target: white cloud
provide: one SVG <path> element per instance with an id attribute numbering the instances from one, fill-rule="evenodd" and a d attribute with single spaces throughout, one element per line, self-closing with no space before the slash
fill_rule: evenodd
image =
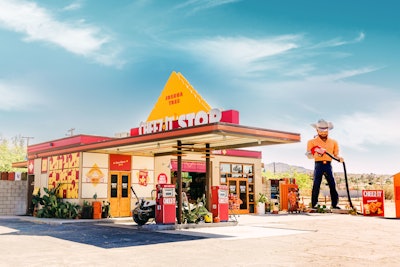
<path id="1" fill-rule="evenodd" d="M 366 33 L 362 32 L 358 34 L 360 35 L 353 41 L 356 42 L 360 42 L 364 40 L 365 38 L 365 34 Z"/>
<path id="2" fill-rule="evenodd" d="M 63 22 L 59 21 L 53 16 L 51 12 L 39 6 L 35 3 L 31 2 L 16 0 L 11 1 L 7 0 L 0 0 L 0 26 L 9 30 L 24 34 L 26 42 L 39 41 L 55 44 L 72 53 L 92 59 L 97 62 L 105 65 L 122 66 L 124 62 L 117 58 L 118 50 L 111 46 L 111 37 L 104 33 L 97 27 L 86 25 L 81 22 Z"/>
<path id="3" fill-rule="evenodd" d="M 67 11 L 71 11 L 80 9 L 82 5 L 80 2 L 74 2 L 63 8 L 63 10 Z"/>
<path id="4" fill-rule="evenodd" d="M 330 40 L 319 43 L 313 46 L 312 48 L 334 47 L 340 46 L 357 43 L 363 41 L 365 38 L 365 34 L 364 32 L 360 32 L 357 37 L 351 40 L 344 40 L 340 37 L 335 38 Z"/>
<path id="5" fill-rule="evenodd" d="M 361 33 L 353 41 L 344 41 L 332 40 L 315 45 L 306 40 L 302 34 L 297 34 L 258 38 L 240 37 L 215 37 L 185 41 L 177 45 L 179 49 L 187 51 L 199 60 L 216 70 L 224 71 L 225 74 L 230 74 L 235 77 L 253 76 L 266 77 L 272 77 L 273 73 L 285 77 L 300 77 L 308 82 L 312 80 L 318 82 L 340 80 L 375 71 L 380 68 L 372 66 L 341 70 L 339 66 L 334 65 L 330 68 L 337 68 L 334 70 L 319 67 L 320 63 L 326 55 L 344 57 L 352 56 L 335 50 L 331 52 L 323 51 L 324 48 L 337 46 L 363 41 L 365 34 Z M 321 74 L 316 75 L 317 71 Z"/>
<path id="6" fill-rule="evenodd" d="M 254 39 L 243 37 L 219 37 L 200 40 L 196 40 L 185 43 L 179 48 L 186 50 L 195 55 L 201 55 L 201 59 L 211 65 L 216 66 L 222 69 L 226 69 L 235 71 L 235 74 L 240 73 L 261 71 L 273 67 L 265 62 L 264 61 L 266 58 L 282 54 L 298 47 L 296 42 L 300 37 L 296 35 L 285 35 L 271 38 Z"/>
<path id="7" fill-rule="evenodd" d="M 191 13 L 194 13 L 201 10 L 217 7 L 223 5 L 229 4 L 242 1 L 243 0 L 189 0 L 176 6 L 175 8 L 179 9 L 182 8 L 191 8 Z"/>
<path id="8" fill-rule="evenodd" d="M 388 145 L 396 147 L 400 146 L 396 141 L 400 139 L 400 131 L 397 130 L 396 122 L 400 116 L 400 99 L 392 103 L 388 101 L 383 106 L 371 112 L 355 112 L 346 116 L 343 116 L 338 122 L 340 125 L 340 130 L 339 132 L 342 143 L 355 149 L 363 150 L 367 150 L 369 145 L 380 145 L 384 146 Z"/>
<path id="9" fill-rule="evenodd" d="M 357 69 L 340 70 L 342 71 L 335 73 L 331 73 L 326 75 L 312 76 L 305 79 L 308 81 L 313 81 L 315 82 L 320 81 L 318 82 L 325 81 L 336 81 L 345 79 L 360 75 L 365 74 L 379 70 L 381 68 L 373 67 L 365 67 Z"/>
<path id="10" fill-rule="evenodd" d="M 32 88 L 29 89 L 25 86 L 9 82 L 0 80 L 0 110 L 10 111 L 11 110 L 23 110 L 30 106 L 34 104 L 38 104 L 39 102 L 38 98 L 32 93 Z"/>

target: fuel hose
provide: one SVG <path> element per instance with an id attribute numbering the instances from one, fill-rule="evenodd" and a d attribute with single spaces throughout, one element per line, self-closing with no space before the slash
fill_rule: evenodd
<path id="1" fill-rule="evenodd" d="M 346 167 L 344 160 L 343 163 L 342 161 L 344 173 L 346 188 L 348 198 L 348 202 L 349 202 L 351 208 L 354 210 L 353 204 L 352 203 L 350 194 L 348 181 Z M 325 151 L 326 154 L 333 159 L 339 162 L 340 162 L 340 159 L 337 158 L 328 152 Z"/>

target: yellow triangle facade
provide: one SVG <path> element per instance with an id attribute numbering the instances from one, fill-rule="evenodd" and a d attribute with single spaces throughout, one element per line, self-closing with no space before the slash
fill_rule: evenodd
<path id="1" fill-rule="evenodd" d="M 206 102 L 184 77 L 181 73 L 177 73 L 173 71 L 170 76 L 161 93 L 146 122 L 162 119 L 166 117 L 174 117 L 175 121 L 179 115 L 191 113 L 196 113 L 200 111 L 210 112 L 211 106 Z"/>

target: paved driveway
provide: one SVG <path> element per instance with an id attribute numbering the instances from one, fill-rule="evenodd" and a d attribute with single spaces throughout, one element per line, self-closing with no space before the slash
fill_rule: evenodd
<path id="1" fill-rule="evenodd" d="M 11 218 L 7 219 L 0 219 L 0 226 L 7 227 L 0 230 L 0 235 L 37 236 L 47 236 L 94 246 L 102 248 L 116 248 L 138 246 L 165 243 L 186 241 L 202 239 L 207 237 L 198 236 L 175 234 L 164 232 L 159 232 L 143 230 L 139 229 L 136 225 L 131 225 L 123 227 L 117 227 L 108 223 L 86 223 L 67 223 L 59 224 L 37 223 L 29 221 L 21 220 L 17 218 Z"/>
<path id="2" fill-rule="evenodd" d="M 220 266 L 250 266 L 254 267 L 275 266 L 386 266 L 400 266 L 400 259 L 398 255 L 400 248 L 400 224 L 398 219 L 380 218 L 333 214 L 301 214 L 291 215 L 240 216 L 238 226 L 210 227 L 194 229 L 151 231 L 140 229 L 133 223 L 108 223 L 91 221 L 87 223 L 79 222 L 63 224 L 45 224 L 38 221 L 25 221 L 18 218 L 0 218 L 0 267 L 30 266 L 76 266 L 95 267 L 108 266 L 144 266 L 149 267 L 174 266 Z"/>

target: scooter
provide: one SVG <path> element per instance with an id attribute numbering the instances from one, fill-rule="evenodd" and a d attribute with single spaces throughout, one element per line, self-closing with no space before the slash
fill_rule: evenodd
<path id="1" fill-rule="evenodd" d="M 147 223 L 149 219 L 155 219 L 156 201 L 154 200 L 147 200 L 143 198 L 139 198 L 135 192 L 132 186 L 131 185 L 131 190 L 137 199 L 136 206 L 132 212 L 132 214 L 134 222 L 141 226 Z"/>

